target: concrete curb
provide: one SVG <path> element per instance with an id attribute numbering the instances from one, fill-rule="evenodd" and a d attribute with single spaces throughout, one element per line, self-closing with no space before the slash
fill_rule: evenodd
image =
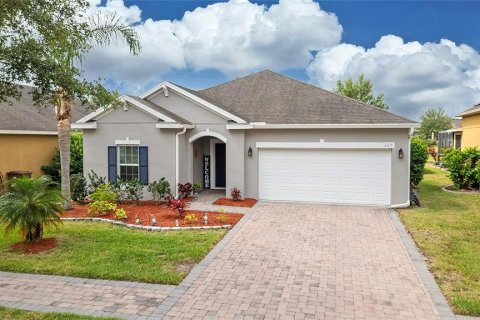
<path id="1" fill-rule="evenodd" d="M 414 242 L 400 220 L 396 211 L 394 210 L 388 210 L 390 218 L 404 246 L 411 258 L 419 274 L 420 278 L 424 284 L 434 303 L 436 308 L 438 311 L 441 319 L 455 320 L 456 318 L 435 280 L 433 276 L 428 269 L 423 257 L 419 252 Z"/>
<path id="2" fill-rule="evenodd" d="M 211 226 L 183 227 L 161 227 L 147 226 L 131 224 L 127 224 L 121 221 L 114 220 L 102 218 L 61 218 L 62 221 L 74 222 L 78 221 L 85 222 L 96 222 L 107 223 L 119 226 L 129 228 L 127 229 L 132 229 L 157 232 L 162 231 L 174 231 L 195 230 L 201 230 L 224 229 L 231 229 L 232 225 Z"/>

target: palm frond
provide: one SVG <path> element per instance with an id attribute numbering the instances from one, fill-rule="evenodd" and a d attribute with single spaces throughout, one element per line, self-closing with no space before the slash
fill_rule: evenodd
<path id="1" fill-rule="evenodd" d="M 90 38 L 100 46 L 110 46 L 113 42 L 121 40 L 125 42 L 129 47 L 131 53 L 135 55 L 139 53 L 141 48 L 137 32 L 120 17 L 119 17 L 114 13 L 106 13 L 98 12 L 93 14 L 90 21 L 91 31 Z"/>
<path id="2" fill-rule="evenodd" d="M 63 212 L 63 204 L 65 200 L 58 189 L 54 187 L 51 179 L 45 176 L 35 178 L 18 178 L 7 182 L 7 192 L 0 197 L 0 224 L 4 224 L 6 233 L 18 229 L 25 233 L 31 232 L 40 226 L 49 225 L 58 226 L 61 222 L 59 213 Z"/>

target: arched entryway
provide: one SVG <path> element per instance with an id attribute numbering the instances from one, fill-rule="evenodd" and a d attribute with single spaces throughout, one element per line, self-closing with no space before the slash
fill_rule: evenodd
<path id="1" fill-rule="evenodd" d="M 203 189 L 226 189 L 226 148 L 227 138 L 216 132 L 208 131 L 204 131 L 196 134 L 189 138 L 191 159 L 190 163 L 191 173 L 190 175 L 193 183 L 197 182 L 201 184 Z"/>

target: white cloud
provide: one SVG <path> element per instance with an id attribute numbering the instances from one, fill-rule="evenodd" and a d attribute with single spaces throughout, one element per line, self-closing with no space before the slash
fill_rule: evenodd
<path id="1" fill-rule="evenodd" d="M 453 42 L 448 40 L 442 40 L 438 43 L 420 43 L 415 41 L 406 43 L 399 37 L 392 35 L 388 35 L 381 38 L 373 48 L 366 49 L 362 47 L 344 44 L 340 44 L 329 49 L 323 50 L 316 55 L 315 60 L 307 67 L 307 72 L 313 83 L 326 88 L 334 88 L 337 80 L 351 77 L 355 78 L 362 73 L 374 83 L 374 88 L 385 94 L 387 101 L 396 112 L 415 118 L 428 107 L 444 106 L 451 115 L 457 115 L 463 110 L 480 100 L 480 55 L 472 48 L 466 45 L 457 45 Z"/>
<path id="2" fill-rule="evenodd" d="M 173 70 L 215 70 L 232 77 L 268 68 L 280 71 L 293 68 L 304 69 L 313 83 L 331 90 L 338 79 L 355 78 L 362 73 L 373 81 L 375 89 L 384 94 L 393 111 L 415 118 L 426 108 L 434 106 L 444 106 L 451 115 L 455 115 L 480 100 L 480 54 L 466 44 L 458 45 L 448 39 L 436 43 L 404 42 L 402 38 L 392 35 L 383 36 L 372 48 L 365 48 L 351 44 L 341 43 L 342 28 L 335 14 L 326 12 L 314 0 L 283 0 L 268 7 L 243 0 L 233 0 L 213 4 L 188 12 L 179 20 L 142 20 L 142 13 L 139 7 L 126 5 L 123 0 L 108 0 L 103 6 L 101 0 L 90 0 L 92 11 L 114 11 L 134 27 L 139 35 L 142 47 L 140 55 L 133 57 L 124 45 L 94 49 L 84 65 L 89 78 L 105 77 L 117 87 L 132 93 L 139 93 Z M 312 52 L 318 52 L 314 57 Z"/>
<path id="3" fill-rule="evenodd" d="M 108 0 L 104 7 L 100 5 L 100 0 L 91 0 L 94 10 L 113 11 L 125 18 L 128 23 L 133 24 L 139 35 L 142 47 L 140 55 L 132 58 L 125 46 L 94 49 L 85 63 L 85 67 L 88 75 L 94 77 L 101 75 L 118 82 L 132 90 L 154 80 L 169 71 L 188 68 L 196 70 L 215 69 L 231 77 L 267 68 L 278 70 L 293 68 L 305 68 L 313 58 L 312 51 L 322 50 L 338 44 L 341 38 L 342 28 L 334 14 L 324 12 L 314 0 L 283 0 L 268 7 L 252 3 L 246 0 L 232 0 L 201 7 L 186 13 L 181 20 L 141 21 L 141 10 L 135 6 L 126 6 L 123 0 Z"/>

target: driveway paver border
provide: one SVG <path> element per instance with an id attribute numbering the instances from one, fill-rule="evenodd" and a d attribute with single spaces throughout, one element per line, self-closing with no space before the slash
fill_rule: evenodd
<path id="1" fill-rule="evenodd" d="M 388 210 L 390 218 L 405 248 L 412 260 L 417 270 L 421 280 L 424 284 L 430 295 L 442 319 L 451 320 L 455 320 L 457 318 L 452 311 L 434 278 L 430 272 L 425 262 L 424 258 L 418 250 L 413 240 L 400 220 L 398 213 L 394 210 Z"/>
<path id="2" fill-rule="evenodd" d="M 216 257 L 232 239 L 236 234 L 251 218 L 254 212 L 246 212 L 242 218 L 225 236 L 207 255 L 200 263 L 195 266 L 187 276 L 162 302 L 153 312 L 148 318 L 148 320 L 161 319 L 166 315 L 198 278 L 206 269 Z"/>

